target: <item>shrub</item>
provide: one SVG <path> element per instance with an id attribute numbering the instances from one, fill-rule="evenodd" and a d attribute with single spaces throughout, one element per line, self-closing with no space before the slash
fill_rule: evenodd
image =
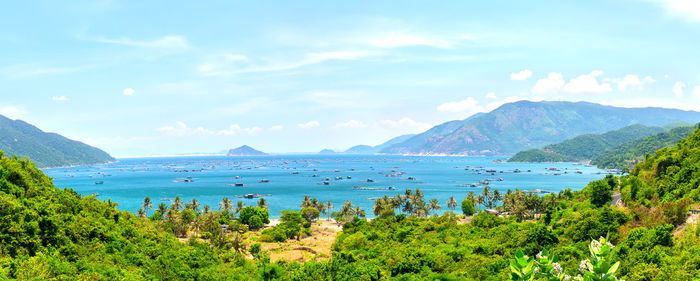
<path id="1" fill-rule="evenodd" d="M 461 208 L 463 213 L 468 216 L 470 216 L 474 214 L 476 212 L 475 207 L 471 201 L 467 199 L 464 199 L 461 204 Z"/>

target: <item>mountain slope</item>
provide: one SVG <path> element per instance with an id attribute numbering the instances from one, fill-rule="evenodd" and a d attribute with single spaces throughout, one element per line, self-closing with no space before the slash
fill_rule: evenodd
<path id="1" fill-rule="evenodd" d="M 607 132 L 603 134 L 586 134 L 555 144 L 548 145 L 541 149 L 536 149 L 519 152 L 508 160 L 510 162 L 568 162 L 589 160 L 603 153 L 607 150 L 614 148 L 626 142 L 649 136 L 664 131 L 663 127 L 649 127 L 639 124 L 635 124 L 621 129 Z"/>
<path id="2" fill-rule="evenodd" d="M 227 154 L 227 156 L 262 156 L 267 155 L 266 153 L 262 152 L 251 147 L 247 145 L 245 145 L 232 149 L 230 149 Z"/>
<path id="3" fill-rule="evenodd" d="M 109 162 L 115 160 L 110 155 L 99 149 L 77 141 L 71 140 L 55 133 L 48 133 L 43 131 L 32 125 L 20 120 L 12 120 L 0 115 L 0 148 L 7 156 L 16 155 L 20 157 L 28 157 L 39 167 L 52 167 L 59 166 L 93 164 Z"/>
<path id="4" fill-rule="evenodd" d="M 405 134 L 391 139 L 377 146 L 361 145 L 354 146 L 345 151 L 344 153 L 351 154 L 373 154 L 377 153 L 386 148 L 395 144 L 403 142 L 412 137 L 416 134 Z"/>
<path id="5" fill-rule="evenodd" d="M 632 166 L 636 163 L 644 159 L 647 154 L 652 154 L 656 151 L 665 147 L 669 147 L 674 145 L 691 134 L 696 129 L 694 125 L 689 127 L 681 127 L 647 137 L 637 139 L 623 144 L 613 149 L 608 150 L 601 154 L 591 160 L 591 164 L 596 165 L 601 168 L 612 168 L 619 169 L 628 168 Z"/>
<path id="6" fill-rule="evenodd" d="M 459 121 L 450 121 L 434 127 L 403 142 L 384 149 L 380 153 L 403 154 L 429 154 L 484 155 L 513 154 L 519 151 L 559 142 L 587 133 L 602 133 L 634 124 L 640 124 L 648 126 L 658 126 L 674 122 L 700 122 L 700 112 L 658 108 L 623 108 L 584 102 L 570 102 L 550 101 L 542 102 L 520 101 L 506 104 L 488 113 L 481 114 Z"/>

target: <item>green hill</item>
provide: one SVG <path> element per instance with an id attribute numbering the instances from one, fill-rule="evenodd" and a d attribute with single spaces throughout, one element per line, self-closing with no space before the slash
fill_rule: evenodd
<path id="1" fill-rule="evenodd" d="M 0 115 L 0 150 L 3 150 L 7 156 L 15 155 L 22 157 L 27 157 L 39 167 L 49 167 L 92 164 L 109 162 L 115 160 L 110 155 L 99 149 L 77 141 L 71 140 L 55 133 L 50 133 L 44 132 L 32 125 L 20 120 L 12 120 Z"/>
<path id="2" fill-rule="evenodd" d="M 673 122 L 700 122 L 700 112 L 658 108 L 623 108 L 584 102 L 570 102 L 550 101 L 542 102 L 520 101 L 506 104 L 488 113 L 477 114 L 466 119 L 447 122 L 434 127 L 405 141 L 384 149 L 379 153 L 400 154 L 448 154 L 471 155 L 499 155 L 516 153 L 524 150 L 543 147 L 544 145 L 556 143 L 584 134 L 598 134 L 636 124 L 648 126 L 659 126 Z"/>
<path id="3" fill-rule="evenodd" d="M 589 160 L 603 153 L 607 150 L 614 148 L 624 143 L 665 131 L 660 127 L 648 127 L 640 124 L 636 124 L 602 134 L 586 134 L 555 144 L 545 146 L 541 149 L 536 149 L 519 152 L 508 160 L 510 162 L 572 162 Z"/>
<path id="4" fill-rule="evenodd" d="M 665 132 L 631 141 L 621 145 L 613 149 L 608 150 L 592 159 L 591 164 L 596 165 L 601 168 L 609 168 L 620 169 L 633 167 L 637 163 L 643 160 L 647 154 L 652 154 L 656 151 L 662 148 L 672 146 L 688 136 L 696 129 L 693 125 L 689 127 L 683 127 L 675 128 Z"/>

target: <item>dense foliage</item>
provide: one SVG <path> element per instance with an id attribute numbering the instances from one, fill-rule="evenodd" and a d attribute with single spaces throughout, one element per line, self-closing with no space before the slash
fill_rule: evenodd
<path id="1" fill-rule="evenodd" d="M 154 209 L 149 199 L 144 200 L 144 210 L 137 216 L 117 210 L 112 202 L 101 202 L 92 196 L 82 197 L 71 190 L 57 190 L 48 178 L 27 161 L 4 157 L 0 158 L 0 277 L 23 280 L 234 280 L 507 280 L 531 280 L 541 278 L 548 280 L 567 280 L 567 276 L 589 280 L 687 280 L 700 277 L 700 229 L 696 223 L 687 223 L 688 209 L 700 203 L 700 129 L 674 147 L 662 149 L 638 165 L 629 176 L 605 178 L 591 183 L 581 191 L 568 190 L 544 196 L 517 190 L 501 194 L 486 188 L 478 194 L 468 193 L 462 203 L 463 211 L 475 215 L 463 218 L 450 211 L 439 216 L 434 213 L 441 208 L 438 200 L 426 200 L 418 189 L 396 197 L 383 197 L 376 200 L 372 212 L 378 216 L 370 221 L 363 218 L 365 211 L 348 201 L 335 213 L 331 204 L 305 197 L 298 210 L 284 211 L 279 225 L 261 231 L 260 240 L 281 242 L 308 236 L 312 221 L 324 213 L 345 222 L 333 245 L 331 259 L 302 263 L 279 261 L 271 264 L 269 254 L 258 244 L 247 245 L 242 235 L 266 216 L 264 199 L 256 207 L 234 206 L 226 197 L 219 207 L 221 211 L 213 211 L 207 206 L 201 208 L 195 200 L 186 204 L 177 198 L 168 206 L 162 204 Z M 457 209 L 458 202 L 452 198 L 446 203 L 449 210 Z M 624 208 L 612 205 L 618 191 Z M 480 208 L 497 208 L 502 214 L 495 215 Z M 179 242 L 176 237 L 188 237 L 187 242 Z M 145 219 L 150 208 L 154 214 Z"/>
<path id="2" fill-rule="evenodd" d="M 115 160 L 110 155 L 99 149 L 77 141 L 71 140 L 55 133 L 47 133 L 21 120 L 12 120 L 0 115 L 0 148 L 8 156 L 16 155 L 21 158 L 26 157 L 30 158 L 38 167 L 50 167 L 74 165 L 81 165 L 110 162 Z"/>
<path id="3" fill-rule="evenodd" d="M 663 131 L 664 129 L 660 127 L 649 127 L 637 124 L 600 134 L 584 134 L 559 143 L 547 145 L 540 149 L 534 149 L 519 152 L 509 159 L 510 162 L 571 162 L 589 160 L 603 153 L 607 150 L 612 149 L 624 143 L 655 134 Z"/>
<path id="4" fill-rule="evenodd" d="M 695 130 L 695 126 L 677 127 L 676 128 L 654 135 L 637 139 L 623 144 L 613 149 L 608 150 L 601 154 L 591 159 L 591 164 L 596 165 L 601 168 L 623 169 L 632 167 L 644 159 L 647 154 L 654 154 L 655 151 L 665 147 L 673 146 L 681 140 L 687 137 Z"/>

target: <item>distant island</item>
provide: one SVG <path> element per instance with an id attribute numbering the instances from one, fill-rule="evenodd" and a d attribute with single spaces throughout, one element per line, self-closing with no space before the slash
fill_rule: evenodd
<path id="1" fill-rule="evenodd" d="M 333 150 L 329 149 L 324 149 L 320 151 L 319 150 L 318 154 L 323 154 L 327 155 L 331 154 L 335 154 L 337 153 Z"/>
<path id="2" fill-rule="evenodd" d="M 244 145 L 233 149 L 231 149 L 227 152 L 227 156 L 263 156 L 268 155 L 268 154 L 261 151 L 255 149 L 247 145 Z"/>
<path id="3" fill-rule="evenodd" d="M 28 157 L 36 166 L 40 168 L 81 165 L 100 164 L 115 161 L 115 159 L 107 153 L 97 148 L 78 141 L 72 140 L 55 133 L 51 133 L 45 132 L 34 126 L 21 120 L 13 120 L 1 115 L 0 116 L 0 148 L 6 157 L 11 157 L 16 154 L 19 158 Z"/>

